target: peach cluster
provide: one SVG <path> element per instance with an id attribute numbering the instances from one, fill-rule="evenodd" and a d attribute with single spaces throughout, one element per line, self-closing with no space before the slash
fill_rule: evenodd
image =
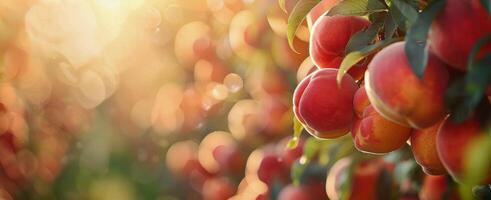
<path id="1" fill-rule="evenodd" d="M 335 80 L 342 61 L 346 55 L 346 48 L 352 36 L 372 25 L 366 18 L 354 16 L 325 16 L 318 18 L 313 26 L 310 41 L 310 60 L 319 69 L 306 76 L 298 85 L 293 96 L 294 111 L 295 115 L 309 133 L 315 137 L 325 139 L 335 139 L 351 132 L 355 147 L 362 152 L 374 154 L 383 154 L 391 152 L 409 144 L 416 161 L 427 175 L 450 175 L 458 182 L 465 180 L 466 158 L 470 147 L 484 132 L 485 125 L 476 115 L 462 123 L 456 123 L 450 120 L 444 97 L 452 78 L 449 72 L 453 68 L 466 70 L 469 54 L 473 46 L 482 36 L 491 33 L 491 19 L 479 1 L 475 0 L 468 1 L 448 0 L 441 14 L 437 16 L 430 29 L 428 59 L 422 77 L 416 75 L 408 59 L 405 49 L 406 42 L 397 42 L 389 45 L 376 53 L 373 57 L 369 56 L 352 67 L 339 83 Z M 491 48 L 485 45 L 477 54 L 478 58 L 489 52 Z M 491 183 L 491 177 L 483 177 L 480 183 Z M 461 30 L 467 30 L 468 34 L 460 34 Z M 464 19 L 460 16 L 470 16 Z"/>

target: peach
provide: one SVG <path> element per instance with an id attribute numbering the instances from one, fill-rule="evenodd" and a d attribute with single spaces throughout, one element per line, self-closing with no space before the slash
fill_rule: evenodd
<path id="1" fill-rule="evenodd" d="M 377 154 L 391 152 L 405 145 L 406 142 L 409 138 L 412 129 L 409 127 L 403 126 L 388 120 L 381 116 L 369 103 L 365 88 L 361 87 L 355 94 L 354 105 L 356 116 L 351 131 L 355 146 L 359 151 Z M 364 107 L 362 112 L 360 114 L 362 107 Z"/>
<path id="2" fill-rule="evenodd" d="M 268 185 L 274 183 L 275 181 L 284 182 L 288 182 L 288 176 L 284 176 L 288 174 L 289 169 L 285 168 L 284 169 L 283 161 L 281 157 L 277 155 L 266 155 L 262 160 L 257 171 L 257 175 L 260 180 Z"/>
<path id="3" fill-rule="evenodd" d="M 213 157 L 225 172 L 236 173 L 242 172 L 245 164 L 245 159 L 244 157 L 238 148 L 234 146 L 234 147 L 223 145 L 219 145 L 212 151 Z"/>
<path id="4" fill-rule="evenodd" d="M 235 186 L 226 178 L 210 178 L 210 179 L 206 181 L 203 185 L 202 190 L 203 199 L 206 200 L 226 200 L 230 198 L 235 192 Z"/>
<path id="5" fill-rule="evenodd" d="M 306 184 L 297 186 L 290 184 L 283 188 L 279 194 L 278 196 L 278 200 L 308 200 L 323 199 L 327 199 L 326 193 L 325 192 L 323 188 L 324 188 L 324 184 L 318 181 L 314 181 Z"/>
<path id="6" fill-rule="evenodd" d="M 355 33 L 364 29 L 370 26 L 370 21 L 362 17 L 354 16 L 325 16 L 318 19 L 314 25 L 313 28 L 310 40 L 310 55 L 315 65 L 320 68 L 339 68 L 341 63 L 345 56 L 345 49 L 350 39 Z M 353 76 L 357 80 L 362 77 L 368 63 L 366 60 L 363 60 L 348 71 L 349 74 Z"/>
<path id="7" fill-rule="evenodd" d="M 442 122 L 440 122 L 428 128 L 424 129 L 418 129 L 413 131 L 410 139 L 411 143 L 411 147 L 414 157 L 416 161 L 422 168 L 425 173 L 431 175 L 443 175 L 447 173 L 439 157 L 437 152 L 436 141 L 438 130 Z"/>
<path id="8" fill-rule="evenodd" d="M 491 33 L 491 20 L 485 8 L 481 4 L 479 0 L 470 0 L 466 1 L 458 0 L 447 0 L 445 7 L 433 22 L 429 35 L 429 43 L 436 56 L 446 63 L 458 69 L 466 70 L 470 51 L 479 38 Z M 479 54 L 489 52 L 491 46 L 487 45 Z"/>
<path id="9" fill-rule="evenodd" d="M 347 199 L 352 200 L 372 200 L 379 199 L 378 189 L 381 175 L 385 171 L 389 173 L 393 172 L 393 165 L 386 162 L 382 159 L 378 158 L 364 160 L 356 164 L 351 181 L 351 185 L 352 191 Z M 342 184 L 347 180 L 342 180 L 353 161 L 348 157 L 340 160 L 335 163 L 330 170 L 326 182 L 326 190 L 327 194 L 330 199 L 340 199 Z M 386 189 L 390 191 L 391 187 Z"/>
<path id="10" fill-rule="evenodd" d="M 421 80 L 412 71 L 404 49 L 405 42 L 399 42 L 390 45 L 376 54 L 368 66 L 365 76 L 367 94 L 372 105 L 381 115 L 390 120 L 399 124 L 416 128 L 424 128 L 429 127 L 443 119 L 446 113 L 444 105 L 444 93 L 448 83 L 449 76 L 444 63 L 440 61 L 433 55 L 429 53 L 428 64 Z"/>
<path id="11" fill-rule="evenodd" d="M 474 116 L 460 124 L 453 122 L 447 118 L 440 127 L 436 141 L 438 154 L 443 164 L 449 173 L 456 181 L 460 182 L 464 179 L 466 163 L 467 153 L 472 145 L 484 132 L 478 119 Z M 488 177 L 484 177 L 481 181 L 483 183 L 490 183 L 491 177 L 491 168 L 488 172 Z"/>
<path id="12" fill-rule="evenodd" d="M 428 175 L 424 178 L 421 190 L 419 194 L 419 198 L 423 200 L 439 200 L 444 199 L 455 200 L 459 199 L 458 195 L 455 190 L 450 190 L 448 186 L 448 180 L 446 176 L 434 176 Z"/>
<path id="13" fill-rule="evenodd" d="M 308 25 L 311 26 L 311 24 L 313 24 L 320 18 L 324 15 L 326 14 L 326 12 L 332 8 L 342 0 L 323 0 L 318 4 L 308 13 L 307 18 Z"/>
<path id="14" fill-rule="evenodd" d="M 281 200 L 309 200 L 313 199 L 310 195 L 308 191 L 300 186 L 289 185 L 284 188 L 280 191 L 278 199 Z"/>
<path id="15" fill-rule="evenodd" d="M 328 139 L 336 138 L 344 135 L 349 132 L 353 118 L 353 107 L 352 103 L 357 87 L 355 81 L 348 75 L 343 78 L 338 88 L 336 81 L 337 69 L 321 69 L 308 76 L 299 84 L 295 90 L 293 99 L 294 107 L 293 109 L 296 116 L 310 134 L 316 137 Z"/>

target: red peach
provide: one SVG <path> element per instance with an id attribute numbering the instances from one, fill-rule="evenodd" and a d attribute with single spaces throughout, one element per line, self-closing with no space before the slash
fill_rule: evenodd
<path id="1" fill-rule="evenodd" d="M 447 173 L 439 157 L 437 152 L 436 141 L 438 130 L 442 123 L 442 121 L 428 128 L 424 129 L 414 130 L 411 135 L 411 147 L 414 157 L 416 161 L 422 168 L 425 173 L 431 175 L 443 175 Z"/>
<path id="2" fill-rule="evenodd" d="M 361 162 L 356 164 L 351 181 L 351 187 L 353 192 L 350 193 L 348 199 L 351 200 L 372 200 L 379 199 L 377 188 L 379 185 L 379 180 L 384 170 L 390 173 L 393 171 L 393 165 L 385 162 L 383 159 L 376 158 L 361 161 Z M 326 190 L 327 194 L 330 199 L 340 199 L 342 185 L 345 180 L 343 180 L 352 162 L 350 158 L 343 158 L 335 163 L 330 170 L 326 182 Z M 390 191 L 392 188 L 386 188 Z"/>
<path id="3" fill-rule="evenodd" d="M 391 152 L 405 145 L 411 133 L 411 128 L 397 124 L 384 118 L 371 106 L 367 96 L 365 88 L 361 87 L 355 94 L 354 103 L 355 112 L 357 115 L 351 131 L 355 146 L 359 151 L 377 154 Z"/>
<path id="4" fill-rule="evenodd" d="M 327 199 L 326 193 L 325 192 L 323 188 L 324 188 L 324 184 L 318 181 L 313 181 L 315 182 L 310 182 L 304 185 L 295 186 L 291 184 L 283 188 L 279 194 L 278 199 L 279 200 L 310 200 L 323 199 Z"/>
<path id="5" fill-rule="evenodd" d="M 265 157 L 264 157 L 259 166 L 257 173 L 258 178 L 263 182 L 269 185 L 270 184 L 276 181 L 281 181 L 286 177 L 283 177 L 285 170 L 283 167 L 282 159 L 279 156 L 275 155 L 269 155 Z"/>
<path id="6" fill-rule="evenodd" d="M 323 0 L 318 4 L 309 12 L 307 16 L 307 20 L 309 25 L 310 26 L 316 22 L 319 18 L 326 14 L 326 12 L 336 5 L 336 4 L 340 2 L 342 0 Z"/>
<path id="7" fill-rule="evenodd" d="M 234 194 L 235 190 L 234 186 L 232 184 L 228 179 L 224 178 L 211 178 L 204 183 L 202 190 L 203 199 L 206 200 L 226 200 L 228 199 Z"/>
<path id="8" fill-rule="evenodd" d="M 421 190 L 419 194 L 419 198 L 423 200 L 440 200 L 442 199 L 457 200 L 459 199 L 458 194 L 454 191 L 449 189 L 448 184 L 448 180 L 446 176 L 434 176 L 428 175 L 424 178 Z M 444 194 L 445 196 L 447 192 L 448 194 L 447 198 L 444 198 Z"/>
<path id="9" fill-rule="evenodd" d="M 434 55 L 430 53 L 428 59 L 428 63 L 422 79 L 419 79 L 412 70 L 406 56 L 404 48 L 405 42 L 399 42 L 390 45 L 382 50 L 374 56 L 368 67 L 365 77 L 367 94 L 371 103 L 378 112 L 386 118 L 399 124 L 416 128 L 424 128 L 429 127 L 441 120 L 446 114 L 444 103 L 444 93 L 447 86 L 449 76 L 444 63 L 438 60 Z"/>
<path id="10" fill-rule="evenodd" d="M 448 117 L 442 124 L 438 132 L 436 142 L 438 154 L 443 164 L 451 176 L 457 181 L 463 181 L 465 170 L 467 153 L 472 145 L 484 132 L 479 121 L 476 117 L 472 117 L 460 124 L 451 121 Z M 491 179 L 491 168 L 488 172 L 488 177 L 484 177 L 481 181 L 483 184 L 488 183 Z"/>
<path id="11" fill-rule="evenodd" d="M 293 101 L 294 105 L 294 112 L 296 116 L 310 134 L 319 138 L 336 138 L 346 134 L 349 132 L 353 118 L 353 107 L 352 103 L 357 86 L 353 79 L 348 75 L 343 78 L 339 87 L 336 81 L 337 69 L 321 69 L 306 77 L 297 87 L 294 93 Z"/>
<path id="12" fill-rule="evenodd" d="M 368 153 L 379 154 L 388 153 L 404 146 L 409 138 L 412 130 L 410 127 L 403 126 L 388 120 L 381 116 L 372 106 L 368 106 L 365 111 L 362 117 L 355 120 L 352 130 L 352 134 L 355 146 L 359 151 Z"/>
<path id="13" fill-rule="evenodd" d="M 228 146 L 224 145 L 218 145 L 213 151 L 213 156 L 217 162 L 221 167 L 224 171 L 229 172 L 238 173 L 242 172 L 245 164 L 245 158 L 237 147 Z"/>
<path id="14" fill-rule="evenodd" d="M 300 186 L 289 185 L 284 188 L 283 188 L 279 194 L 278 200 L 309 200 L 313 199 L 310 195 L 307 190 Z"/>
<path id="15" fill-rule="evenodd" d="M 370 26 L 370 21 L 362 17 L 354 16 L 325 16 L 317 20 L 313 28 L 310 40 L 310 55 L 315 65 L 320 68 L 339 68 L 341 63 L 345 56 L 345 49 L 350 39 L 355 33 L 364 29 Z M 366 60 L 363 60 L 347 72 L 357 80 L 362 76 L 367 64 Z"/>
<path id="16" fill-rule="evenodd" d="M 363 115 L 364 111 L 366 107 L 370 106 L 370 102 L 367 95 L 366 90 L 364 86 L 361 86 L 356 92 L 354 96 L 353 105 L 356 116 L 361 118 Z"/>
<path id="17" fill-rule="evenodd" d="M 470 0 L 466 1 L 458 0 L 448 0 L 443 10 L 436 18 L 433 22 L 429 35 L 429 43 L 436 56 L 446 63 L 458 69 L 466 70 L 470 52 L 475 43 L 482 37 L 491 33 L 491 20 L 484 6 L 480 2 L 479 0 Z M 481 55 L 486 52 L 490 52 L 491 46 L 488 45 L 478 53 Z"/>

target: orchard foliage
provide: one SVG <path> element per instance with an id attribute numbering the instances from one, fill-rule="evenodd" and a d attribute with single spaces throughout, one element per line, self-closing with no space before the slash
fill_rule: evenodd
<path id="1" fill-rule="evenodd" d="M 488 198 L 489 189 L 485 189 L 490 183 L 491 155 L 484 149 L 489 140 L 491 124 L 491 72 L 490 64 L 491 21 L 489 6 L 490 2 L 485 0 L 480 1 L 436 0 L 431 1 L 415 0 L 356 0 L 322 1 L 298 0 L 289 15 L 287 36 L 292 50 L 295 33 L 302 21 L 306 20 L 311 31 L 310 44 L 310 57 L 319 70 L 306 77 L 297 87 L 293 98 L 295 116 L 309 134 L 319 138 L 319 132 L 342 131 L 335 136 L 325 135 L 319 139 L 330 139 L 329 143 L 343 143 L 344 139 L 332 139 L 350 133 L 356 148 L 360 152 L 377 155 L 393 161 L 396 169 L 384 174 L 394 187 L 398 187 L 390 198 L 405 198 L 412 193 L 402 188 L 407 182 L 424 187 L 444 187 L 445 198 L 438 194 L 429 194 L 429 189 L 420 192 L 419 197 L 423 199 Z M 332 90 L 329 82 L 316 86 L 311 82 L 324 71 L 320 68 L 337 68 L 337 90 L 348 92 L 343 86 L 345 77 L 355 78 L 360 88 L 349 102 L 353 102 L 353 110 L 344 108 L 345 103 L 335 98 L 341 93 Z M 330 198 L 342 198 L 357 199 L 356 194 L 363 186 L 356 187 L 356 167 L 351 167 L 349 178 L 344 182 L 352 188 L 344 187 L 344 196 L 328 192 L 337 186 L 329 185 L 332 178 L 329 174 L 326 187 Z M 354 113 L 351 129 L 346 131 L 337 128 L 325 129 L 333 120 L 346 125 L 345 116 Z M 413 174 L 419 169 L 414 169 L 415 162 L 420 165 L 427 177 L 423 179 Z M 348 156 L 362 161 L 374 159 L 364 154 L 354 153 Z M 360 17 L 369 21 L 368 27 L 359 28 L 354 25 Z M 445 185 L 437 186 L 429 176 L 450 177 L 440 183 Z M 332 3 L 320 17 L 314 14 L 328 2 Z M 325 64 L 325 59 L 338 55 L 341 61 Z M 340 18 L 345 18 L 345 21 L 331 28 L 330 24 Z M 344 26 L 352 28 L 354 33 L 340 31 Z M 298 135 L 303 131 L 295 127 L 294 134 Z M 361 70 L 363 75 L 353 74 L 353 70 Z M 408 153 L 406 141 L 412 149 Z M 281 6 L 286 1 L 278 1 Z M 373 199 L 382 199 L 380 195 Z M 361 68 L 367 64 L 367 69 Z"/>

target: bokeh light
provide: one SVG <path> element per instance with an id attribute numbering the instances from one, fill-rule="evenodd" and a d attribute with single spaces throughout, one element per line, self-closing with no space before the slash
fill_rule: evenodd
<path id="1" fill-rule="evenodd" d="M 311 63 L 307 63 L 309 30 L 306 23 L 302 24 L 294 42 L 301 54 L 294 53 L 289 46 L 285 35 L 287 15 L 274 0 L 2 0 L 0 4 L 0 199 L 228 199 L 251 199 L 268 192 L 268 186 L 253 174 L 265 152 L 257 148 L 291 135 L 292 120 L 291 103 L 292 88 L 296 85 L 296 77 L 303 77 L 309 72 Z M 296 75 L 299 65 L 302 71 Z"/>

